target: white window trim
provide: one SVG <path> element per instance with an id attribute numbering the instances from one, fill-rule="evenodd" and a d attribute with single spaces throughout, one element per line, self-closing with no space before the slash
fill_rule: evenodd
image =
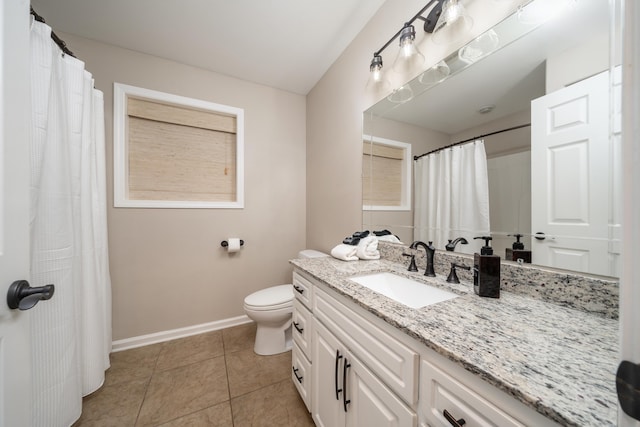
<path id="1" fill-rule="evenodd" d="M 114 82 L 114 144 L 113 148 L 114 158 L 114 207 L 143 208 L 220 208 L 239 209 L 244 208 L 244 113 L 243 109 L 137 87 Z M 228 114 L 235 116 L 237 125 L 236 138 L 236 202 L 185 201 L 145 200 L 129 199 L 128 194 L 128 153 L 126 129 L 127 101 L 128 96 L 167 103 L 179 106 Z"/>
<path id="2" fill-rule="evenodd" d="M 402 186 L 402 201 L 400 206 L 390 206 L 368 205 L 363 204 L 363 210 L 368 211 L 411 211 L 412 195 L 412 163 L 411 144 L 403 142 L 367 135 L 363 135 L 363 141 L 370 141 L 377 144 L 389 146 L 402 149 L 404 153 L 403 155 L 402 170 L 403 175 Z"/>

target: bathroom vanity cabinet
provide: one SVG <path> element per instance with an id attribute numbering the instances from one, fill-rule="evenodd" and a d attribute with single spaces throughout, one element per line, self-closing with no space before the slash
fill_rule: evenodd
<path id="1" fill-rule="evenodd" d="M 445 410 L 453 421 L 464 419 L 466 426 L 556 426 L 557 424 L 471 373 L 385 322 L 356 303 L 334 291 L 320 281 L 310 277 L 300 270 L 295 270 L 293 283 L 304 292 L 297 292 L 294 307 L 293 380 L 318 427 L 351 426 L 404 426 L 418 427 L 455 425 L 445 418 Z"/>

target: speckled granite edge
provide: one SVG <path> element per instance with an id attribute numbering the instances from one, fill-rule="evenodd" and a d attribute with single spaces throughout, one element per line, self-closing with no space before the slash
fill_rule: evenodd
<path id="1" fill-rule="evenodd" d="M 618 319 L 619 281 L 566 271 L 554 270 L 528 264 L 518 265 L 514 263 L 502 262 L 501 267 L 501 289 L 571 308 L 602 316 L 611 319 Z M 474 258 L 470 255 L 436 250 L 434 267 L 436 274 L 447 276 L 452 262 L 471 266 Z M 380 242 L 378 248 L 382 258 L 397 263 L 409 265 L 407 259 L 402 253 L 415 252 L 402 245 Z M 472 272 L 458 269 L 457 273 L 460 280 L 473 281 Z M 424 270 L 426 261 L 424 256 L 417 256 L 416 261 L 419 268 Z"/>

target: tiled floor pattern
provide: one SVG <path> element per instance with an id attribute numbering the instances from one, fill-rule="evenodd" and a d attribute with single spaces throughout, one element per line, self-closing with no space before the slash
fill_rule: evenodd
<path id="1" fill-rule="evenodd" d="M 281 427 L 301 427 L 314 425 L 291 380 L 291 351 L 272 356 L 258 356 L 253 351 L 255 324 L 245 325 L 111 354 L 111 368 L 107 371 L 104 387 L 84 398 L 82 416 L 72 427 L 105 426 L 150 426 Z"/>

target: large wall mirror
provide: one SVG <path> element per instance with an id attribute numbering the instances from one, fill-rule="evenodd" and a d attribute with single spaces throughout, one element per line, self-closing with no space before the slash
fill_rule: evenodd
<path id="1" fill-rule="evenodd" d="M 531 260 L 535 264 L 605 276 L 620 277 L 621 177 L 619 109 L 620 79 L 616 49 L 613 13 L 607 0 L 579 0 L 563 14 L 545 22 L 526 22 L 522 15 L 514 14 L 465 47 L 445 58 L 449 73 L 444 80 L 425 85 L 423 75 L 407 83 L 415 95 L 408 102 L 395 103 L 385 98 L 363 113 L 363 186 L 363 194 L 373 198 L 389 180 L 384 176 L 385 170 L 371 153 L 384 151 L 379 141 L 393 141 L 410 145 L 412 155 L 417 156 L 466 140 L 484 140 L 489 198 L 490 232 L 495 253 L 503 258 L 515 239 L 513 234 L 521 234 L 525 249 L 531 251 Z M 407 208 L 378 206 L 371 208 L 371 201 L 363 201 L 363 229 L 389 230 L 407 245 L 414 240 L 433 241 L 437 248 L 444 249 L 446 238 L 474 237 L 487 231 L 470 229 L 442 234 L 431 224 L 428 229 L 422 225 L 422 207 L 416 206 L 417 192 L 427 191 L 415 174 L 417 160 L 411 160 L 413 181 L 395 187 L 403 189 L 410 186 L 412 196 Z M 482 241 L 472 239 L 468 245 L 457 245 L 456 252 L 472 253 L 479 250 Z M 437 202 L 432 202 L 427 209 L 441 209 Z M 468 166 L 463 166 L 460 173 L 466 173 Z"/>

